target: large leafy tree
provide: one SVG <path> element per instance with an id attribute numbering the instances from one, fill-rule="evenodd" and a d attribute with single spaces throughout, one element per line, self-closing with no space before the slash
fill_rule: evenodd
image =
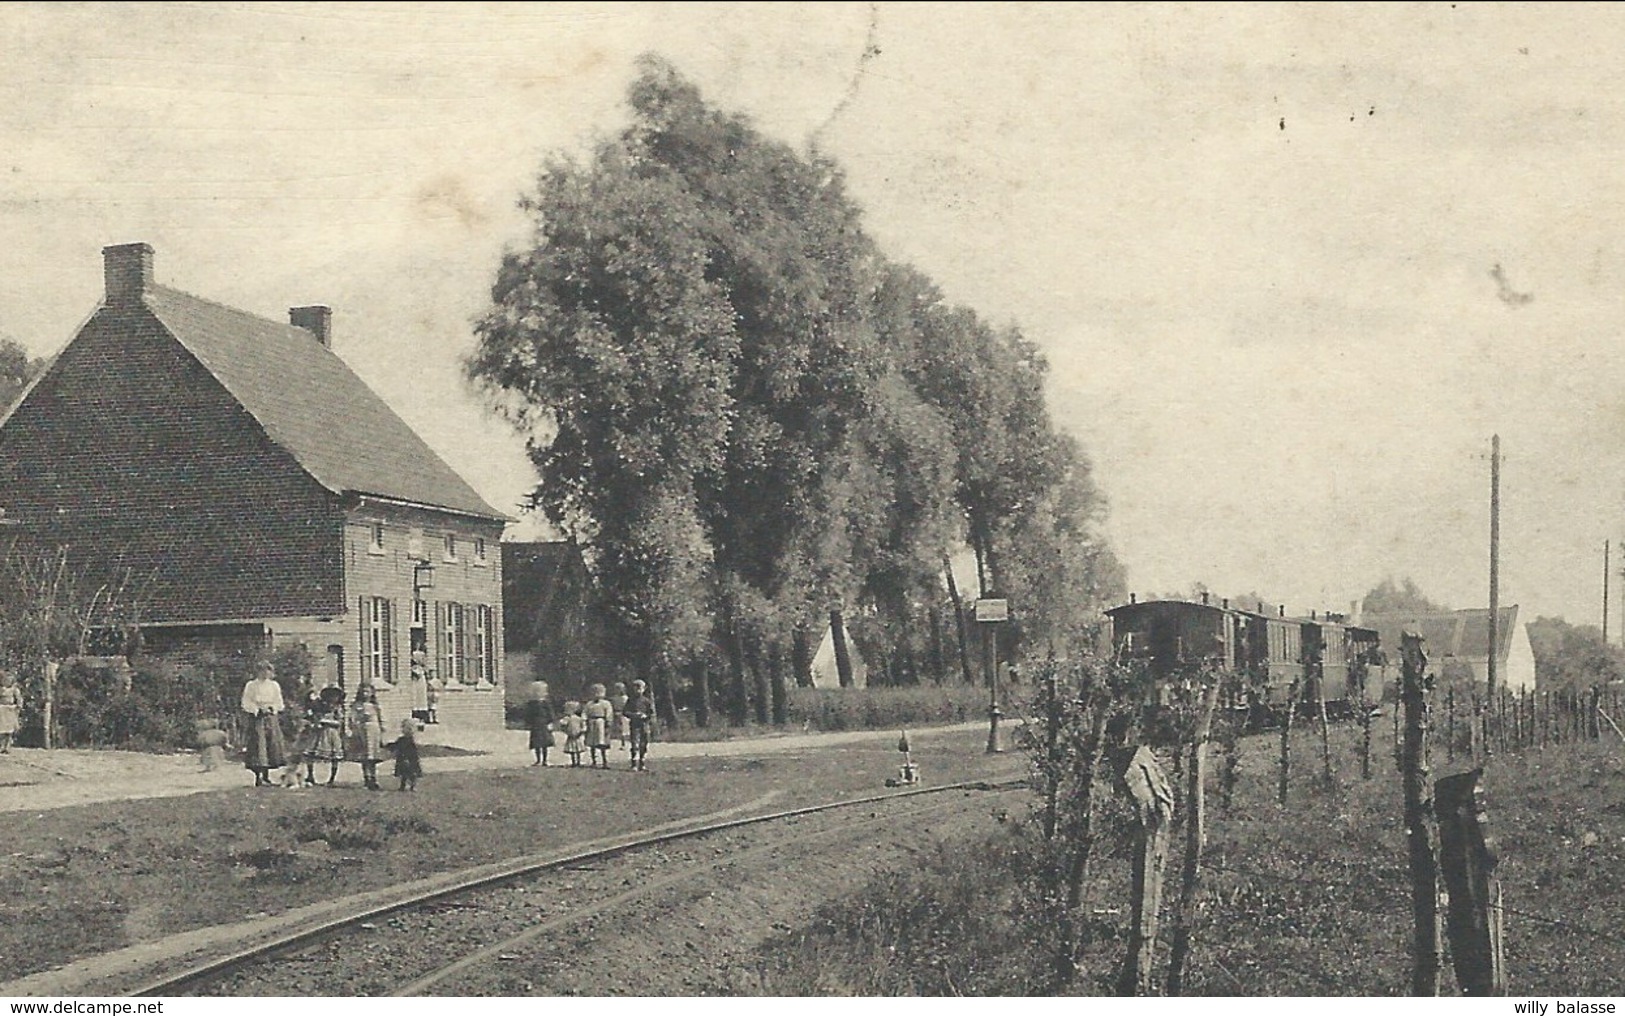
<path id="1" fill-rule="evenodd" d="M 1046 534 L 1048 590 L 1071 588 L 1053 577 L 1052 557 L 1103 562 L 1092 524 L 1099 508 L 1084 463 L 1052 429 L 1042 400 L 1043 360 L 1015 329 L 992 330 L 967 309 L 947 307 L 928 279 L 879 255 L 834 163 L 763 136 L 745 118 L 713 108 L 665 62 L 647 57 L 630 92 L 631 124 L 582 162 L 549 163 L 525 206 L 537 222 L 531 244 L 506 256 L 467 371 L 526 438 L 538 475 L 534 505 L 582 545 L 599 586 L 626 626 L 626 643 L 664 677 L 722 662 L 732 677 L 722 687 L 736 721 L 755 703 L 758 719 L 782 719 L 785 670 L 806 676 L 815 632 L 855 611 L 889 660 L 882 674 L 918 674 L 924 631 L 941 629 L 939 567 L 953 547 L 968 539 L 993 584 L 1013 545 Z M 1087 531 L 1075 549 L 1055 543 Z"/>

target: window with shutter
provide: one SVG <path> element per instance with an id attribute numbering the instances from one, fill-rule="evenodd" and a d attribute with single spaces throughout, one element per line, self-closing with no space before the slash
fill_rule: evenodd
<path id="1" fill-rule="evenodd" d="M 392 684 L 398 680 L 399 673 L 395 626 L 397 622 L 397 613 L 395 600 L 382 600 L 382 606 L 384 617 L 384 642 L 385 680 Z"/>
<path id="2" fill-rule="evenodd" d="M 373 677 L 370 670 L 371 658 L 369 642 L 369 608 L 368 597 L 358 597 L 357 614 L 359 630 L 358 647 L 359 673 L 359 683 L 369 683 Z"/>
<path id="3" fill-rule="evenodd" d="M 502 614 L 500 606 L 491 607 L 491 630 L 490 634 L 493 677 L 493 683 L 500 687 L 504 686 L 505 678 L 504 669 Z"/>
<path id="4" fill-rule="evenodd" d="M 438 676 L 444 685 L 449 685 L 455 682 L 449 663 L 450 657 L 447 627 L 446 604 L 436 601 L 435 606 L 435 624 L 434 635 Z"/>
<path id="5" fill-rule="evenodd" d="M 488 650 L 489 608 L 484 605 L 471 605 L 466 609 L 472 619 L 472 630 L 470 640 L 470 672 L 478 683 L 491 684 L 491 676 L 488 665 L 489 659 Z"/>

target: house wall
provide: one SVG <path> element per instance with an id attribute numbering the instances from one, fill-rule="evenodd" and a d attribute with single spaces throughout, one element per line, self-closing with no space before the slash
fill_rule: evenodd
<path id="1" fill-rule="evenodd" d="M 1505 687 L 1513 691 L 1528 690 L 1533 691 L 1536 685 L 1535 670 L 1535 660 L 1525 624 L 1515 624 L 1507 659 L 1504 664 L 1505 673 L 1504 677 Z"/>
<path id="2" fill-rule="evenodd" d="M 464 724 L 501 727 L 506 666 L 503 649 L 501 532 L 504 523 L 362 499 L 348 514 L 343 531 L 347 637 L 340 644 L 347 646 L 348 670 L 354 681 L 371 681 L 379 689 L 381 705 L 394 698 L 400 714 L 427 708 L 427 686 L 409 679 L 409 655 L 415 645 L 423 648 L 432 677 L 440 683 L 439 720 Z M 382 601 L 378 625 L 383 644 L 377 653 L 371 652 L 373 599 Z M 419 561 L 432 565 L 432 585 L 419 587 Z M 448 621 L 461 608 L 462 636 L 448 630 Z M 483 615 L 485 663 L 481 663 L 479 620 Z M 414 623 L 414 600 L 421 600 L 421 624 Z M 446 552 L 446 537 L 455 538 L 455 557 Z M 374 527 L 382 527 L 382 546 L 374 544 Z M 483 540 L 483 558 L 476 550 Z"/>
<path id="3" fill-rule="evenodd" d="M 99 310 L 0 428 L 0 503 L 28 536 L 50 546 L 67 545 L 74 565 L 99 578 L 127 570 L 141 604 L 140 621 L 171 622 L 334 614 L 345 609 L 340 537 L 343 515 L 333 498 L 263 433 L 256 422 L 144 307 L 138 305 Z"/>

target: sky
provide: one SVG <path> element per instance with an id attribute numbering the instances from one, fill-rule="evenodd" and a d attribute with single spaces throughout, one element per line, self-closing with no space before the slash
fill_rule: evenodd
<path id="1" fill-rule="evenodd" d="M 460 376 L 502 252 L 530 235 L 518 202 L 549 155 L 582 155 L 625 122 L 624 94 L 641 52 L 664 54 L 716 104 L 750 114 L 763 132 L 836 158 L 881 247 L 996 323 L 1017 323 L 1048 355 L 1052 414 L 1086 448 L 1110 507 L 1106 530 L 1138 593 L 1259 591 L 1296 612 L 1343 608 L 1386 576 L 1413 578 L 1430 597 L 1460 607 L 1488 602 L 1490 435 L 1502 436 L 1502 602 L 1586 624 L 1600 622 L 1604 541 L 1613 540 L 1616 575 L 1625 551 L 1625 7 L 1607 5 L 741 4 L 5 4 L 0 10 L 0 330 L 42 356 L 61 349 L 99 302 L 103 245 L 149 241 L 160 283 L 281 320 L 291 305 L 331 304 L 337 352 L 494 505 L 512 508 L 535 481 L 522 445 Z M 1617 595 L 1611 634 L 1625 634 L 1625 595 Z"/>

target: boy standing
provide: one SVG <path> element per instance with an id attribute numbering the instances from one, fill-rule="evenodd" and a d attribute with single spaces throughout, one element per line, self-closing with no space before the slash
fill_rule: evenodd
<path id="1" fill-rule="evenodd" d="M 654 717 L 654 703 L 646 691 L 647 685 L 643 680 L 633 680 L 632 691 L 627 700 L 624 712 L 629 728 L 632 770 L 646 771 L 646 758 Z"/>

